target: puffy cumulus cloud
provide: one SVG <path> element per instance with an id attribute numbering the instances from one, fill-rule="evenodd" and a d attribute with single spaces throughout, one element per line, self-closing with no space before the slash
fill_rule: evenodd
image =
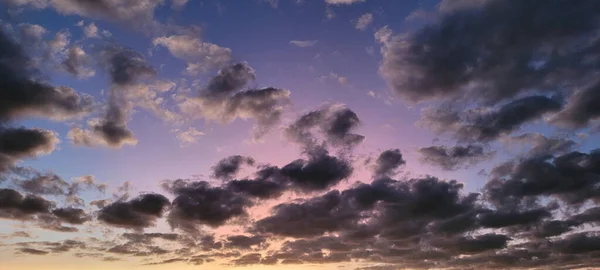
<path id="1" fill-rule="evenodd" d="M 329 105 L 314 111 L 309 112 L 301 116 L 285 129 L 285 134 L 292 140 L 302 144 L 309 148 L 319 144 L 318 138 L 313 131 L 318 131 L 323 137 L 325 143 L 333 146 L 352 147 L 360 143 L 364 140 L 364 136 L 352 132 L 361 124 L 358 114 L 343 105 Z"/>
<path id="2" fill-rule="evenodd" d="M 355 28 L 362 31 L 366 30 L 369 25 L 373 22 L 374 18 L 374 17 L 371 13 L 367 13 L 360 16 L 356 23 Z"/>
<path id="3" fill-rule="evenodd" d="M 33 195 L 24 196 L 17 191 L 10 189 L 0 189 L 0 217 L 4 219 L 26 220 L 33 219 L 36 215 L 49 213 L 50 209 L 54 206 L 53 202 L 48 201 L 41 197 Z"/>
<path id="4" fill-rule="evenodd" d="M 395 93 L 409 101 L 416 102 L 444 98 L 464 98 L 493 102 L 514 97 L 520 93 L 537 92 L 557 92 L 568 91 L 574 86 L 585 84 L 593 77 L 594 50 L 598 44 L 594 33 L 598 31 L 598 12 L 600 4 L 593 1 L 580 1 L 575 4 L 561 1 L 541 2 L 533 0 L 523 1 L 516 0 L 504 1 L 444 1 L 443 6 L 456 2 L 480 2 L 442 13 L 438 19 L 408 35 L 393 37 L 383 48 L 383 60 L 380 71 Z"/>
<path id="5" fill-rule="evenodd" d="M 81 116 L 91 111 L 93 102 L 90 96 L 84 95 L 80 95 L 71 88 L 63 86 L 55 87 L 41 80 L 39 72 L 34 66 L 33 60 L 23 51 L 22 45 L 15 42 L 4 30 L 0 30 L 0 83 L 4 86 L 0 94 L 2 105 L 0 109 L 0 121 L 3 122 L 25 117 L 41 117 L 59 120 Z"/>
<path id="6" fill-rule="evenodd" d="M 240 170 L 242 165 L 248 165 L 252 166 L 255 162 L 253 158 L 237 155 L 231 156 L 220 160 L 213 168 L 213 177 L 220 179 L 229 179 L 236 176 L 236 175 Z"/>
<path id="7" fill-rule="evenodd" d="M 398 168 L 406 163 L 399 149 L 391 149 L 382 152 L 375 161 L 373 168 L 373 173 L 376 178 L 385 177 L 390 177 L 395 175 Z"/>
<path id="8" fill-rule="evenodd" d="M 213 69 L 226 66 L 232 60 L 231 50 L 228 48 L 221 47 L 215 44 L 203 41 L 197 37 L 186 35 L 174 35 L 172 36 L 165 36 L 156 38 L 152 41 L 154 46 L 162 46 L 168 49 L 172 55 L 185 61 L 189 64 L 186 69 L 186 73 L 193 75 Z"/>
<path id="9" fill-rule="evenodd" d="M 164 3 L 164 0 L 121 1 L 103 0 L 97 1 L 75 0 L 7 0 L 8 5 L 31 7 L 39 9 L 47 8 L 51 8 L 64 15 L 75 15 L 92 18 L 109 20 L 121 23 L 127 26 L 137 28 L 144 31 L 150 31 L 155 30 L 159 27 L 158 23 L 154 20 L 154 14 L 155 8 Z"/>
<path id="10" fill-rule="evenodd" d="M 267 233 L 280 236 L 293 237 L 299 238 L 306 237 L 319 236 L 327 232 L 335 232 L 345 228 L 351 228 L 357 221 L 358 213 L 349 209 L 342 207 L 342 201 L 340 191 L 332 191 L 324 195 L 312 198 L 302 203 L 290 203 L 277 205 L 273 210 L 273 215 L 257 221 L 254 225 L 253 230 L 260 233 Z"/>
<path id="11" fill-rule="evenodd" d="M 228 66 L 220 70 L 216 76 L 211 79 L 206 87 L 200 91 L 199 96 L 195 97 L 188 97 L 179 104 L 180 109 L 183 114 L 191 118 L 202 118 L 223 123 L 228 123 L 236 119 L 254 119 L 256 122 L 254 129 L 254 138 L 257 139 L 261 137 L 279 122 L 285 106 L 290 103 L 289 95 L 291 91 L 272 87 L 257 89 L 242 90 L 247 84 L 255 78 L 254 71 L 247 63 L 243 62 Z"/>
<path id="12" fill-rule="evenodd" d="M 551 98 L 544 96 L 530 96 L 511 101 L 502 105 L 497 108 L 480 108 L 467 110 L 462 112 L 449 106 L 443 106 L 436 109 L 430 108 L 423 111 L 420 123 L 439 133 L 450 133 L 458 140 L 462 142 L 489 142 L 497 139 L 505 135 L 511 134 L 525 124 L 529 123 L 536 120 L 549 113 L 556 112 L 562 108 L 562 102 L 556 98 Z"/>
<path id="13" fill-rule="evenodd" d="M 177 134 L 176 137 L 180 142 L 182 146 L 183 146 L 195 143 L 198 139 L 200 137 L 205 135 L 205 133 L 197 130 L 197 129 L 193 127 L 190 127 L 184 131 L 176 130 Z"/>
<path id="14" fill-rule="evenodd" d="M 571 205 L 581 205 L 588 201 L 596 202 L 598 198 L 598 161 L 600 157 L 598 150 L 594 150 L 588 153 L 583 153 L 575 151 L 556 156 L 531 157 L 520 160 L 509 161 L 496 167 L 491 171 L 490 178 L 485 186 L 485 194 L 489 201 L 498 206 L 515 207 L 531 204 L 531 200 L 541 197 L 550 197 Z"/>
<path id="15" fill-rule="evenodd" d="M 206 181 L 192 182 L 181 180 L 177 180 L 165 183 L 165 188 L 176 196 L 172 203 L 173 207 L 168 216 L 168 221 L 171 227 L 180 229 L 190 232 L 197 232 L 200 225 L 206 225 L 214 227 L 218 227 L 235 218 L 242 218 L 247 216 L 247 208 L 253 205 L 253 202 L 241 194 L 236 193 L 224 188 L 210 186 Z M 203 207 L 196 207 L 201 204 Z"/>
<path id="16" fill-rule="evenodd" d="M 52 173 L 46 174 L 38 174 L 29 179 L 23 180 L 15 180 L 15 184 L 21 189 L 29 193 L 39 194 L 46 195 L 60 195 L 65 194 L 65 190 L 70 186 L 67 182 L 57 175 Z"/>
<path id="17" fill-rule="evenodd" d="M 79 225 L 91 220 L 91 218 L 83 209 L 73 208 L 69 208 L 71 207 L 67 208 L 59 208 L 52 210 L 52 213 L 60 220 L 66 223 L 70 224 Z"/>
<path id="18" fill-rule="evenodd" d="M 527 133 L 509 138 L 506 141 L 510 144 L 521 144 L 519 145 L 528 144 L 532 147 L 528 150 L 527 155 L 532 156 L 536 156 L 540 157 L 550 155 L 559 154 L 563 154 L 573 150 L 578 144 L 578 143 L 568 138 L 556 137 L 547 137 L 539 133 Z"/>
<path id="19" fill-rule="evenodd" d="M 170 204 L 170 201 L 165 197 L 160 194 L 149 194 L 141 195 L 129 201 L 117 201 L 103 207 L 98 214 L 98 219 L 108 225 L 117 227 L 140 230 L 154 225 L 156 220 L 162 216 Z"/>
<path id="20" fill-rule="evenodd" d="M 0 172 L 6 171 L 17 163 L 20 159 L 33 158 L 53 152 L 59 140 L 54 132 L 40 129 L 14 128 L 6 128 L 0 126 Z"/>
<path id="21" fill-rule="evenodd" d="M 452 147 L 440 146 L 433 146 L 420 148 L 419 152 L 422 156 L 422 160 L 426 163 L 442 168 L 442 169 L 450 171 L 471 166 L 488 159 L 493 156 L 494 152 L 485 149 L 483 145 L 469 144 L 467 145 L 457 145 Z"/>
<path id="22" fill-rule="evenodd" d="M 351 175 L 353 171 L 352 164 L 346 159 L 329 155 L 328 151 L 322 148 L 316 148 L 308 151 L 309 159 L 298 159 L 282 167 L 280 171 L 281 175 L 297 190 L 303 192 L 309 192 L 325 190 L 334 186 Z"/>
<path id="23" fill-rule="evenodd" d="M 77 46 L 73 46 L 68 49 L 67 56 L 61 64 L 62 68 L 67 72 L 76 77 L 84 79 L 89 78 L 95 76 L 95 70 L 90 67 L 91 63 L 91 58 L 81 47 Z"/>
<path id="24" fill-rule="evenodd" d="M 112 84 L 109 93 L 109 98 L 106 111 L 102 118 L 89 121 L 89 129 L 83 129 L 76 127 L 69 131 L 67 136 L 74 144 L 88 146 L 92 146 L 103 145 L 115 148 L 119 148 L 126 144 L 134 145 L 138 142 L 133 133 L 127 126 L 129 115 L 132 108 L 132 103 L 128 98 L 130 94 L 127 92 L 134 92 L 140 80 L 155 76 L 156 72 L 146 61 L 142 55 L 135 51 L 125 48 L 112 46 L 103 50 L 100 57 L 100 62 L 109 75 Z"/>

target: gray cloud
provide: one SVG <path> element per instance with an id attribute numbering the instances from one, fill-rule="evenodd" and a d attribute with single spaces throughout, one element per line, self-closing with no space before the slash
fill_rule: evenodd
<path id="1" fill-rule="evenodd" d="M 422 156 L 423 161 L 432 165 L 437 166 L 445 170 L 451 171 L 474 165 L 487 159 L 491 158 L 494 153 L 487 150 L 481 145 L 468 144 L 470 145 L 460 145 L 454 146 L 449 148 L 445 146 L 433 146 L 421 148 L 420 147 L 419 152 Z"/>
<path id="2" fill-rule="evenodd" d="M 318 138 L 313 131 L 315 129 L 321 133 L 325 142 L 333 146 L 352 147 L 360 143 L 364 140 L 364 136 L 358 134 L 352 133 L 360 124 L 360 120 L 355 112 L 342 105 L 329 105 L 314 111 L 309 112 L 301 116 L 285 129 L 286 135 L 291 139 L 304 145 L 309 148 L 313 147 L 318 144 Z"/>
<path id="3" fill-rule="evenodd" d="M 599 28 L 598 19 L 600 4 L 593 1 L 579 1 L 575 3 L 560 1 L 543 2 L 532 0 L 493 1 L 481 1 L 476 5 L 465 5 L 461 8 L 442 13 L 438 19 L 411 34 L 392 38 L 385 46 L 383 52 L 384 59 L 380 71 L 395 92 L 405 99 L 414 102 L 442 98 L 467 98 L 493 102 L 514 97 L 518 94 L 535 91 L 556 92 L 580 85 L 593 77 L 593 67 L 597 62 L 592 61 L 597 41 L 594 34 Z"/>

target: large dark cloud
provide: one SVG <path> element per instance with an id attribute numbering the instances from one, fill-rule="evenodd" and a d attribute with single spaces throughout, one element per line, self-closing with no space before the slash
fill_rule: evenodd
<path id="1" fill-rule="evenodd" d="M 474 165 L 491 157 L 494 154 L 480 145 L 469 144 L 467 145 L 459 145 L 449 148 L 445 146 L 433 146 L 420 148 L 419 151 L 423 157 L 423 161 L 446 170 L 452 171 L 457 169 Z"/>
<path id="2" fill-rule="evenodd" d="M 489 142 L 515 131 L 525 124 L 538 119 L 544 115 L 551 112 L 556 112 L 561 109 L 562 105 L 561 101 L 557 98 L 551 98 L 544 96 L 530 96 L 521 98 L 502 104 L 498 109 L 477 109 L 460 112 L 455 108 L 448 107 L 426 110 L 422 116 L 421 123 L 432 128 L 435 131 L 441 133 L 451 133 L 457 140 L 467 142 Z"/>
<path id="3" fill-rule="evenodd" d="M 247 215 L 246 209 L 254 204 L 245 196 L 223 188 L 210 186 L 209 183 L 203 181 L 195 182 L 190 182 L 182 180 L 175 180 L 165 185 L 168 190 L 177 196 L 173 201 L 173 207 L 168 217 L 168 221 L 173 228 L 178 228 L 189 231 L 197 231 L 198 225 L 207 225 L 215 227 L 221 226 L 231 219 L 243 217 Z"/>
<path id="4" fill-rule="evenodd" d="M 170 203 L 166 197 L 158 194 L 143 194 L 129 201 L 117 201 L 106 206 L 101 209 L 98 215 L 98 219 L 109 225 L 124 228 L 140 230 L 154 225 L 156 220 L 161 217 L 166 210 Z"/>
<path id="5" fill-rule="evenodd" d="M 340 146 L 351 147 L 360 143 L 364 140 L 364 136 L 358 134 L 352 133 L 360 124 L 360 120 L 355 112 L 344 106 L 338 105 L 329 105 L 314 111 L 309 112 L 301 116 L 286 129 L 286 133 L 289 138 L 302 144 L 308 147 L 312 147 L 318 143 L 318 138 L 313 132 L 315 129 L 321 133 L 325 142 L 333 146 Z"/>
<path id="6" fill-rule="evenodd" d="M 496 167 L 491 173 L 489 181 L 485 185 L 484 192 L 488 201 L 496 205 L 505 207 L 510 206 L 516 207 L 525 204 L 539 196 L 549 196 L 569 204 L 580 205 L 588 201 L 597 202 L 599 197 L 598 183 L 600 179 L 600 153 L 597 149 L 589 153 L 573 152 L 554 157 L 530 158 L 509 162 Z"/>
<path id="7" fill-rule="evenodd" d="M 410 101 L 419 101 L 443 98 L 465 98 L 494 101 L 513 97 L 520 93 L 536 91 L 557 92 L 583 83 L 595 76 L 593 67 L 597 62 L 595 57 L 598 44 L 595 34 L 599 28 L 600 3 L 592 0 L 582 1 L 491 0 L 479 1 L 479 5 L 466 5 L 462 8 L 440 14 L 438 18 L 409 35 L 393 37 L 385 46 L 383 51 L 384 57 L 380 72 L 397 94 Z"/>
<path id="8" fill-rule="evenodd" d="M 257 221 L 254 225 L 254 230 L 258 232 L 269 233 L 276 235 L 294 237 L 306 237 L 319 236 L 327 232 L 334 232 L 346 228 L 352 228 L 357 220 L 358 213 L 343 207 L 341 195 L 338 191 L 332 191 L 324 195 L 312 198 L 302 203 L 293 203 L 281 204 L 275 207 L 273 211 L 273 215 Z"/>
<path id="9" fill-rule="evenodd" d="M 71 88 L 63 86 L 55 87 L 43 81 L 40 71 L 36 69 L 34 64 L 28 55 L 24 52 L 21 44 L 16 43 L 15 39 L 7 35 L 4 30 L 0 29 L 0 83 L 2 90 L 0 93 L 0 122 L 10 121 L 19 118 L 35 116 L 56 119 L 65 119 L 80 116 L 91 111 L 93 102 L 90 96 L 80 95 Z"/>
<path id="10" fill-rule="evenodd" d="M 58 142 L 58 139 L 54 133 L 50 131 L 39 129 L 15 128 L 5 128 L 0 125 L 0 172 L 4 171 L 13 166 L 18 161 L 25 158 L 33 158 L 42 155 L 51 153 Z"/>
<path id="11" fill-rule="evenodd" d="M 0 217 L 2 218 L 20 220 L 26 220 L 34 218 L 38 214 L 44 214 L 49 213 L 50 209 L 54 206 L 53 202 L 48 201 L 41 197 L 33 195 L 24 196 L 15 190 L 9 189 L 0 189 Z"/>
<path id="12" fill-rule="evenodd" d="M 307 192 L 327 189 L 335 185 L 352 174 L 353 170 L 351 163 L 343 158 L 332 156 L 323 148 L 316 148 L 309 151 L 309 160 L 299 159 L 294 161 L 281 168 L 281 173 L 298 190 Z"/>

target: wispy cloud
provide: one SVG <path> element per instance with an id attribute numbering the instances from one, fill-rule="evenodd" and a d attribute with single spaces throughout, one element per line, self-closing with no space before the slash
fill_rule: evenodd
<path id="1" fill-rule="evenodd" d="M 356 29 L 363 31 L 373 22 L 374 18 L 372 14 L 371 13 L 367 13 L 360 16 L 355 26 Z"/>
<path id="2" fill-rule="evenodd" d="M 310 47 L 315 46 L 318 42 L 318 40 L 293 40 L 289 42 L 289 43 L 298 47 Z"/>

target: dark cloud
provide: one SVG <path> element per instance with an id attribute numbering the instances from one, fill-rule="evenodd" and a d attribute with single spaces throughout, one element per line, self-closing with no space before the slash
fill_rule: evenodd
<path id="1" fill-rule="evenodd" d="M 0 189 L 0 218 L 23 220 L 27 220 L 33 218 L 35 215 L 49 213 L 50 209 L 54 206 L 54 203 L 46 200 L 44 198 L 33 195 L 24 196 L 12 189 Z"/>
<path id="2" fill-rule="evenodd" d="M 301 191 L 308 192 L 322 190 L 329 188 L 337 184 L 342 180 L 347 178 L 352 174 L 353 170 L 351 163 L 348 161 L 334 156 L 330 156 L 326 149 L 320 148 L 315 148 L 308 152 L 309 160 L 299 159 L 294 161 L 281 168 L 281 174 L 296 188 Z"/>
<path id="3" fill-rule="evenodd" d="M 286 129 L 286 133 L 289 138 L 308 147 L 313 147 L 318 144 L 317 137 L 313 134 L 313 130 L 317 129 L 324 137 L 325 142 L 334 146 L 339 146 L 352 147 L 360 143 L 364 140 L 364 136 L 352 133 L 360 124 L 360 120 L 355 112 L 342 105 L 329 105 L 314 111 L 308 112 L 300 117 Z"/>
<path id="4" fill-rule="evenodd" d="M 436 132 L 443 133 L 447 132 L 453 134 L 459 141 L 468 142 L 488 142 L 496 139 L 503 135 L 509 134 L 515 131 L 525 124 L 538 119 L 547 113 L 559 111 L 562 107 L 561 102 L 556 98 L 551 98 L 544 96 L 530 96 L 510 101 L 502 105 L 496 109 L 481 109 L 468 110 L 461 113 L 452 108 L 444 107 L 437 109 L 425 111 L 421 119 L 421 123 L 432 128 Z"/>
<path id="5" fill-rule="evenodd" d="M 89 130 L 85 130 L 80 128 L 73 128 L 67 135 L 74 144 L 89 146 L 104 145 L 115 148 L 119 148 L 126 144 L 135 145 L 137 141 L 132 131 L 128 128 L 127 124 L 132 105 L 126 98 L 126 92 L 131 90 L 141 79 L 154 77 L 157 73 L 141 54 L 131 49 L 115 46 L 111 46 L 104 49 L 100 55 L 100 62 L 108 74 L 112 85 L 109 92 L 108 103 L 104 114 L 101 119 L 96 119 L 90 122 Z"/>
<path id="6" fill-rule="evenodd" d="M 507 141 L 510 143 L 531 144 L 531 147 L 527 153 L 528 156 L 533 157 L 540 157 L 549 156 L 557 154 L 563 154 L 573 150 L 578 144 L 574 141 L 570 139 L 566 138 L 554 137 L 549 138 L 541 134 L 537 133 L 527 133 L 512 137 Z"/>
<path id="7" fill-rule="evenodd" d="M 562 126 L 573 128 L 584 128 L 597 119 L 600 115 L 600 111 L 595 104 L 600 103 L 600 82 L 596 82 L 596 83 L 578 91 L 569 99 L 564 110 L 558 113 L 552 120 L 555 123 Z"/>
<path id="8" fill-rule="evenodd" d="M 255 77 L 253 69 L 246 63 L 237 63 L 221 69 L 217 75 L 211 79 L 208 85 L 199 92 L 199 96 L 187 98 L 180 103 L 179 105 L 182 112 L 192 118 L 202 118 L 225 123 L 229 123 L 236 119 L 253 119 L 257 122 L 254 128 L 254 139 L 258 139 L 268 132 L 273 126 L 279 122 L 283 112 L 283 108 L 290 103 L 289 97 L 290 91 L 282 89 L 271 87 L 256 89 L 241 90 Z"/>
<path id="9" fill-rule="evenodd" d="M 494 154 L 486 149 L 481 145 L 469 144 L 467 145 L 459 145 L 449 148 L 445 146 L 433 146 L 420 148 L 419 151 L 422 156 L 423 161 L 432 165 L 437 166 L 445 170 L 452 171 L 460 168 L 464 168 L 473 165 L 490 158 Z"/>
<path id="10" fill-rule="evenodd" d="M 88 214 L 87 215 L 83 209 L 73 208 L 59 208 L 52 210 L 52 214 L 56 216 L 57 218 L 63 222 L 76 225 L 80 225 L 92 219 L 91 218 Z"/>
<path id="11" fill-rule="evenodd" d="M 251 253 L 242 256 L 239 258 L 231 261 L 232 264 L 239 266 L 250 265 L 255 264 L 259 264 L 263 256 L 259 253 Z"/>
<path id="12" fill-rule="evenodd" d="M 215 77 L 211 78 L 206 88 L 201 92 L 201 96 L 209 98 L 214 98 L 216 99 L 225 98 L 233 93 L 240 90 L 256 78 L 253 69 L 245 62 L 240 62 L 221 69 Z"/>
<path id="13" fill-rule="evenodd" d="M 213 168 L 212 166 L 213 172 L 213 177 L 220 179 L 229 179 L 236 176 L 243 164 L 252 166 L 255 162 L 253 158 L 249 157 L 239 156 L 241 155 L 234 155 L 236 156 L 231 156 L 223 159 L 218 162 Z"/>
<path id="14" fill-rule="evenodd" d="M 66 189 L 68 188 L 69 184 L 57 175 L 52 173 L 47 174 L 36 175 L 30 179 L 19 181 L 15 181 L 19 188 L 27 192 L 36 194 L 47 195 L 60 195 L 64 194 Z"/>
<path id="15" fill-rule="evenodd" d="M 114 246 L 105 251 L 116 254 L 125 255 L 132 255 L 138 257 L 157 256 L 167 254 L 169 253 L 169 251 L 157 246 L 138 244 L 140 243 L 127 242 L 129 243 Z"/>
<path id="16" fill-rule="evenodd" d="M 358 213 L 343 207 L 341 195 L 338 191 L 332 191 L 322 196 L 314 197 L 302 203 L 295 203 L 281 204 L 274 207 L 272 216 L 256 221 L 254 230 L 258 232 L 269 233 L 276 235 L 300 238 L 305 237 L 319 236 L 327 232 L 334 232 L 346 228 L 354 227 Z"/>
<path id="17" fill-rule="evenodd" d="M 598 186 L 600 167 L 600 153 L 597 149 L 589 153 L 573 152 L 554 157 L 534 158 L 528 158 L 507 163 L 497 166 L 491 173 L 490 178 L 485 186 L 484 193 L 488 201 L 499 207 L 517 206 L 525 204 L 530 200 L 537 198 L 536 196 L 551 196 L 568 204 L 579 205 L 587 201 L 597 201 L 599 193 Z"/>
<path id="18" fill-rule="evenodd" d="M 596 233 L 587 233 L 578 233 L 570 235 L 565 238 L 560 240 L 555 243 L 555 249 L 561 252 L 569 254 L 574 254 L 592 252 L 600 250 L 600 236 Z"/>
<path id="19" fill-rule="evenodd" d="M 7 33 L 0 29 L 0 83 L 2 86 L 2 91 L 0 91 L 0 122 L 3 122 L 25 117 L 42 117 L 56 119 L 65 119 L 80 116 L 91 111 L 93 102 L 90 96 L 80 95 L 70 88 L 62 86 L 56 87 L 42 81 L 40 71 L 35 68 L 33 62 L 23 50 L 21 44 L 16 43 L 14 39 L 8 36 Z"/>
<path id="20" fill-rule="evenodd" d="M 179 234 L 169 233 L 126 233 L 122 234 L 123 237 L 131 242 L 138 243 L 150 243 L 155 239 L 159 239 L 169 241 L 175 241 L 180 239 L 180 235 Z"/>
<path id="21" fill-rule="evenodd" d="M 46 251 L 29 248 L 22 248 L 18 250 L 22 253 L 24 253 L 34 255 L 46 255 L 50 253 L 51 252 Z"/>
<path id="22" fill-rule="evenodd" d="M 143 194 L 129 201 L 117 201 L 106 206 L 101 209 L 98 215 L 98 220 L 102 221 L 107 224 L 113 226 L 132 229 L 140 230 L 154 225 L 156 220 L 161 217 L 170 203 L 166 197 L 158 194 Z"/>
<path id="23" fill-rule="evenodd" d="M 7 128 L 0 126 L 0 172 L 7 170 L 11 167 L 18 161 L 25 158 L 34 158 L 38 156 L 51 153 L 54 149 L 59 140 L 54 133 L 50 131 L 39 129 L 15 128 Z"/>
<path id="24" fill-rule="evenodd" d="M 156 75 L 156 71 L 146 60 L 141 54 L 131 49 L 114 46 L 106 48 L 101 54 L 101 62 L 108 74 L 112 83 L 118 86 L 125 86 L 133 84 L 139 81 L 140 79 L 152 77 Z"/>
<path id="25" fill-rule="evenodd" d="M 441 98 L 468 98 L 494 102 L 523 93 L 537 91 L 556 92 L 585 82 L 595 75 L 592 67 L 596 64 L 595 48 L 599 45 L 595 35 L 599 28 L 598 21 L 600 4 L 595 1 L 556 1 L 516 0 L 502 1 L 492 0 L 473 5 L 440 14 L 438 19 L 407 35 L 393 37 L 383 48 L 384 59 L 379 71 L 395 92 L 405 99 L 416 102 Z"/>
<path id="26" fill-rule="evenodd" d="M 542 219 L 551 217 L 552 215 L 548 210 L 544 209 L 532 209 L 534 210 L 520 211 L 522 212 L 510 211 L 495 211 L 491 212 L 483 213 L 479 216 L 479 222 L 483 227 L 488 228 L 500 228 L 517 225 L 531 225 L 537 223 Z"/>
<path id="27" fill-rule="evenodd" d="M 460 254 L 475 254 L 490 250 L 501 249 L 505 248 L 510 238 L 505 235 L 495 234 L 486 234 L 474 237 L 461 237 L 457 239 L 446 242 L 442 244 L 448 250 L 452 250 Z"/>
<path id="28" fill-rule="evenodd" d="M 225 242 L 225 248 L 246 250 L 253 248 L 258 248 L 263 249 L 267 247 L 267 242 L 266 244 L 267 239 L 266 237 L 257 235 L 255 236 L 236 235 L 232 235 L 227 237 L 227 242 Z"/>
<path id="29" fill-rule="evenodd" d="M 252 201 L 242 195 L 220 187 L 211 187 L 208 183 L 203 181 L 195 182 L 190 182 L 182 180 L 176 180 L 165 184 L 166 189 L 173 193 L 176 197 L 173 201 L 173 207 L 168 217 L 169 224 L 174 228 L 178 228 L 190 231 L 197 231 L 197 226 L 202 225 L 208 225 L 213 227 L 217 227 L 222 225 L 234 218 L 240 218 L 247 215 L 246 208 L 253 205 Z M 202 207 L 197 206 L 202 205 Z"/>
<path id="30" fill-rule="evenodd" d="M 392 150 L 387 150 L 381 153 L 375 162 L 373 170 L 375 177 L 390 177 L 395 175 L 398 168 L 406 163 L 399 149 L 390 149 Z"/>

